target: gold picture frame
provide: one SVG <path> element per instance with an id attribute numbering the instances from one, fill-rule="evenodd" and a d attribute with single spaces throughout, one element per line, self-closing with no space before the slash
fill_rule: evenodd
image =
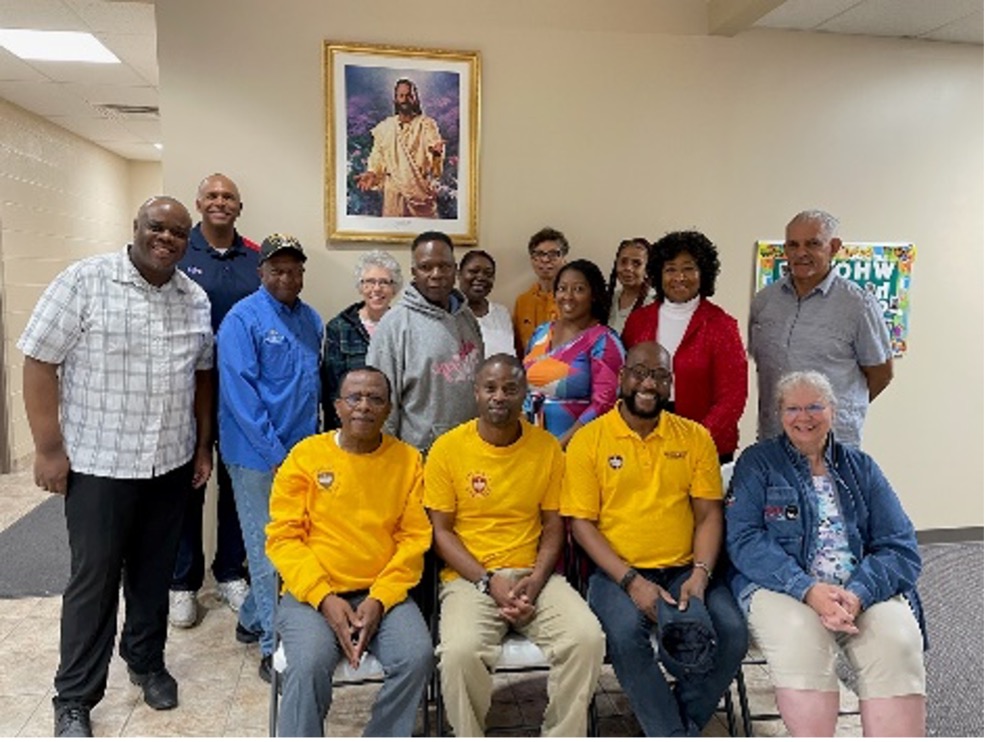
<path id="1" fill-rule="evenodd" d="M 447 233 L 456 245 L 476 245 L 478 237 L 480 62 L 478 52 L 331 42 L 325 41 L 323 58 L 326 110 L 325 214 L 329 241 L 366 241 L 407 244 L 422 231 L 437 230 Z"/>

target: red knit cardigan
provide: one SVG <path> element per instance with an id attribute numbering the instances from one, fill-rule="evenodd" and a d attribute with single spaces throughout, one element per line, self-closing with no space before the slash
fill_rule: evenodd
<path id="1" fill-rule="evenodd" d="M 736 319 L 712 302 L 702 297 L 691 319 L 673 359 L 675 413 L 704 425 L 710 432 L 720 455 L 736 453 L 739 439 L 738 422 L 744 410 L 748 394 L 748 371 L 747 360 Z M 659 302 L 633 310 L 627 320 L 622 337 L 626 350 L 641 342 L 657 340 Z"/>

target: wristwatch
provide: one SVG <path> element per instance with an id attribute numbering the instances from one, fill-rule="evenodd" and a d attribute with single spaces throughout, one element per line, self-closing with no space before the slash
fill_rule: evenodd
<path id="1" fill-rule="evenodd" d="M 492 571 L 488 571 L 484 576 L 474 583 L 478 590 L 485 595 L 489 595 L 490 591 L 490 581 L 494 574 Z"/>

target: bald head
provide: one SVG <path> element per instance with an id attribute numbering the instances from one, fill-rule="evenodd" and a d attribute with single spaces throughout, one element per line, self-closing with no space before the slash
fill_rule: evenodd
<path id="1" fill-rule="evenodd" d="M 198 188 L 195 205 L 202 218 L 203 227 L 210 237 L 225 236 L 220 240 L 210 239 L 210 244 L 217 248 L 230 247 L 235 220 L 241 215 L 243 205 L 238 188 L 230 178 L 220 173 L 215 173 L 203 179 Z"/>
<path id="2" fill-rule="evenodd" d="M 637 344 L 631 348 L 626 357 L 624 368 L 628 368 L 642 364 L 655 368 L 660 367 L 664 368 L 670 371 L 672 366 L 671 357 L 667 350 L 656 342 L 651 341 Z"/>
<path id="3" fill-rule="evenodd" d="M 130 260 L 142 276 L 152 285 L 161 286 L 171 279 L 177 264 L 184 255 L 191 226 L 191 220 L 188 210 L 176 199 L 166 196 L 156 196 L 147 200 L 139 209 L 134 224 L 133 242 L 129 249 Z"/>

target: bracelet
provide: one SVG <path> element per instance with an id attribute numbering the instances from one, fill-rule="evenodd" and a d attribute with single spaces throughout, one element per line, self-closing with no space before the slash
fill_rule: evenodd
<path id="1" fill-rule="evenodd" d="M 711 579 L 712 575 L 712 569 L 708 565 L 708 564 L 702 561 L 695 561 L 692 568 L 699 568 L 704 569 L 706 573 L 708 578 Z"/>
<path id="2" fill-rule="evenodd" d="M 620 581 L 619 584 L 622 590 L 627 591 L 635 578 L 639 576 L 638 572 L 634 567 L 630 567 Z"/>

